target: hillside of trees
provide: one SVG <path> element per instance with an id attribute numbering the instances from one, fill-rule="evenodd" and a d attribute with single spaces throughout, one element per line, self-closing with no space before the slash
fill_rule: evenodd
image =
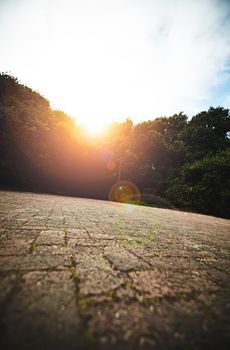
<path id="1" fill-rule="evenodd" d="M 1 188 L 8 188 L 100 198 L 107 199 L 110 188 L 118 179 L 133 182 L 140 190 L 141 194 L 163 198 L 179 209 L 230 218 L 230 114 L 228 109 L 221 107 L 214 108 L 210 107 L 208 111 L 203 111 L 189 119 L 184 113 L 175 114 L 170 117 L 160 117 L 150 121 L 142 122 L 136 125 L 129 119 L 122 123 L 114 123 L 108 126 L 106 133 L 101 138 L 88 138 L 82 127 L 76 124 L 72 118 L 63 112 L 51 109 L 48 101 L 38 93 L 19 83 L 17 79 L 3 72 L 0 76 L 0 180 Z"/>

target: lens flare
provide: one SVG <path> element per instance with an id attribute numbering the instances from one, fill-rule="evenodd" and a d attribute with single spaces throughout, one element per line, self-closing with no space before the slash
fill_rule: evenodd
<path id="1" fill-rule="evenodd" d="M 111 202 L 112 201 L 123 203 L 128 203 L 139 204 L 141 199 L 141 194 L 138 188 L 134 183 L 127 181 L 121 181 L 119 182 L 114 184 L 111 188 L 109 192 L 108 198 Z"/>

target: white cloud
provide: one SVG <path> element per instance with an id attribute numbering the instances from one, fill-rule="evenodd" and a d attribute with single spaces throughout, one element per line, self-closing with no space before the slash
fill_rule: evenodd
<path id="1" fill-rule="evenodd" d="M 225 76 L 224 69 L 230 54 L 230 25 L 226 17 L 230 8 L 229 1 L 201 0 L 112 0 L 78 0 L 43 0 L 38 2 L 34 0 L 8 1 L 3 0 L 0 4 L 1 13 L 0 18 L 0 47 L 2 54 L 0 58 L 0 70 L 10 70 L 24 82 L 45 94 L 55 108 L 60 108 L 83 120 L 120 119 L 130 116 L 136 121 L 143 119 L 150 119 L 160 115 L 168 115 L 182 110 L 190 115 L 213 104 L 212 88 L 221 83 Z"/>

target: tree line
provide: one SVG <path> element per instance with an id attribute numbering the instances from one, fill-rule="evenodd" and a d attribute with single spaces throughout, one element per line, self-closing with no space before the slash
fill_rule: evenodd
<path id="1" fill-rule="evenodd" d="M 28 87 L 19 83 L 17 79 L 5 73 L 0 73 L 0 179 L 2 188 L 13 188 L 107 199 L 110 188 L 118 179 L 133 182 L 151 205 L 151 198 L 162 198 L 176 208 L 224 217 L 230 217 L 230 114 L 228 109 L 222 107 L 210 108 L 197 114 L 190 119 L 183 113 L 175 114 L 169 117 L 161 117 L 134 125 L 131 119 L 110 124 L 102 137 L 98 138 L 89 138 L 85 133 L 83 127 L 76 124 L 75 120 L 62 111 L 52 110 L 47 99 Z"/>

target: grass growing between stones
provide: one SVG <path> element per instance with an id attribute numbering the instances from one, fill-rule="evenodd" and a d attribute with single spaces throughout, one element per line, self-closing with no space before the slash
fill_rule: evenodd
<path id="1" fill-rule="evenodd" d="M 152 243 L 155 239 L 155 235 L 151 234 L 147 235 L 149 236 L 136 237 L 132 237 L 120 234 L 118 238 L 120 241 L 124 241 L 129 244 L 135 246 L 145 246 Z"/>

